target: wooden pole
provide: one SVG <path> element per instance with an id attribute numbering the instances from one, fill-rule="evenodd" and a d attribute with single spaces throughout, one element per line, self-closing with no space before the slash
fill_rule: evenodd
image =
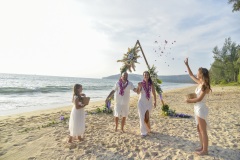
<path id="1" fill-rule="evenodd" d="M 143 55 L 145 61 L 148 68 L 149 70 L 150 68 L 146 58 L 140 43 L 138 39 L 135 46 L 138 44 Z"/>

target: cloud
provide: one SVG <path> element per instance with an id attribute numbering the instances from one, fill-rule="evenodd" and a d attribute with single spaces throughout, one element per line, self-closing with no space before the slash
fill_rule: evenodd
<path id="1" fill-rule="evenodd" d="M 225 38 L 231 37 L 234 42 L 240 43 L 239 28 L 240 21 L 238 13 L 232 13 L 232 6 L 222 1 L 213 1 L 205 0 L 201 1 L 193 0 L 185 0 L 179 1 L 175 0 L 163 1 L 149 0 L 151 1 L 137 0 L 126 1 L 118 0 L 69 1 L 57 0 L 49 1 L 45 0 L 39 1 L 33 1 L 27 0 L 19 1 L 0 1 L 0 18 L 3 25 L 0 26 L 0 55 L 3 61 L 0 66 L 0 72 L 27 73 L 33 73 L 53 75 L 78 76 L 89 77 L 101 77 L 118 73 L 121 64 L 115 62 L 119 59 L 126 53 L 128 47 L 133 47 L 139 39 L 150 65 L 156 65 L 160 74 L 168 75 L 173 74 L 185 74 L 185 69 L 183 63 L 184 57 L 190 57 L 193 69 L 197 69 L 200 65 L 209 68 L 213 60 L 211 50 L 216 46 L 222 47 Z M 147 69 L 143 58 L 140 58 L 136 73 L 140 73 Z M 159 53 L 159 46 L 164 47 L 164 40 L 169 41 L 163 54 L 155 53 L 156 48 Z M 18 69 L 13 67 L 5 68 L 10 62 L 20 65 Z M 174 40 L 177 43 L 171 44 Z M 16 56 L 16 60 L 11 58 Z M 154 43 L 157 39 L 158 44 Z M 41 65 L 44 61 L 45 65 Z"/>

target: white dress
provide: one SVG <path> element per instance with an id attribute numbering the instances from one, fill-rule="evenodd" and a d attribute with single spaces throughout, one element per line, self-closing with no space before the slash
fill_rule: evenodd
<path id="1" fill-rule="evenodd" d="M 84 137 L 83 136 L 85 129 L 85 113 L 84 108 L 78 109 L 77 110 L 75 104 L 74 103 L 73 105 L 70 116 L 69 125 L 70 136 L 80 136 Z M 74 96 L 74 102 L 77 97 L 78 96 Z M 79 103 L 81 103 L 80 101 Z"/>
<path id="2" fill-rule="evenodd" d="M 150 97 L 149 101 L 146 97 L 146 93 L 142 87 L 140 94 L 138 102 L 138 109 L 140 120 L 140 129 L 141 135 L 147 135 L 148 131 L 144 120 L 146 111 L 149 111 L 149 113 L 152 109 L 153 108 L 152 97 L 151 90 L 150 93 Z"/>
<path id="3" fill-rule="evenodd" d="M 113 113 L 115 117 L 121 117 L 119 116 L 126 117 L 127 117 L 129 112 L 129 108 L 130 94 L 130 90 L 133 90 L 134 88 L 134 87 L 133 83 L 129 81 L 128 84 L 128 85 L 124 90 L 124 95 L 121 95 L 119 94 L 120 90 L 119 82 L 116 83 L 114 88 L 112 89 L 116 92 L 115 96 L 114 113 Z"/>
<path id="4" fill-rule="evenodd" d="M 206 103 L 206 94 L 201 101 L 196 103 L 195 102 L 194 109 L 195 119 L 197 126 L 198 124 L 197 116 L 198 117 L 199 117 L 205 120 L 208 125 L 207 117 L 208 115 L 208 108 L 205 103 Z M 201 87 L 197 87 L 195 91 L 195 92 L 198 98 L 200 95 L 201 91 Z"/>

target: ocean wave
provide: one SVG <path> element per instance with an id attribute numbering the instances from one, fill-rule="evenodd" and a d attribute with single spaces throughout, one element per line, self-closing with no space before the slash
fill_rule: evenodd
<path id="1" fill-rule="evenodd" d="M 45 87 L 28 88 L 24 87 L 4 87 L 0 88 L 0 94 L 6 94 L 4 95 L 13 94 L 26 94 L 41 93 L 45 93 L 60 92 L 64 92 L 69 91 L 70 88 L 66 86 L 47 86 Z"/>
<path id="2" fill-rule="evenodd" d="M 46 86 L 44 87 L 38 87 L 34 88 L 24 87 L 1 87 L 0 90 L 0 94 L 6 95 L 23 94 L 31 94 L 44 93 L 48 93 L 65 92 L 72 92 L 72 86 Z M 111 86 L 87 86 L 82 88 L 84 89 L 82 90 L 88 90 L 86 91 L 93 90 L 103 90 L 110 89 L 113 87 Z"/>

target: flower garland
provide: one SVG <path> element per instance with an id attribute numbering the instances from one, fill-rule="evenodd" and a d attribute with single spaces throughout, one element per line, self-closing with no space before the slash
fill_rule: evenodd
<path id="1" fill-rule="evenodd" d="M 150 99 L 151 85 L 149 81 L 148 80 L 148 84 L 147 83 L 145 80 L 143 80 L 142 85 L 144 90 L 146 94 L 146 98 L 149 100 Z M 147 84 L 148 86 L 147 88 Z"/>
<path id="2" fill-rule="evenodd" d="M 162 113 L 162 115 L 167 116 L 173 117 L 186 118 L 190 118 L 193 116 L 186 114 L 180 113 L 176 113 L 176 111 L 169 108 L 170 107 L 166 104 L 161 107 Z"/>
<path id="3" fill-rule="evenodd" d="M 128 52 L 125 54 L 124 55 L 122 59 L 117 61 L 118 62 L 123 62 L 123 66 L 120 69 L 121 73 L 126 72 L 128 69 L 130 73 L 131 71 L 132 73 L 132 68 L 135 72 L 135 63 L 138 63 L 137 60 L 140 56 L 139 57 L 138 52 L 140 51 L 139 49 L 139 45 L 138 47 L 136 46 L 132 48 L 130 48 L 132 49 L 128 48 Z"/>
<path id="4" fill-rule="evenodd" d="M 126 81 L 126 85 L 124 85 L 122 79 L 119 80 L 120 92 L 119 93 L 122 97 L 124 94 L 124 90 L 128 85 L 128 80 Z"/>

